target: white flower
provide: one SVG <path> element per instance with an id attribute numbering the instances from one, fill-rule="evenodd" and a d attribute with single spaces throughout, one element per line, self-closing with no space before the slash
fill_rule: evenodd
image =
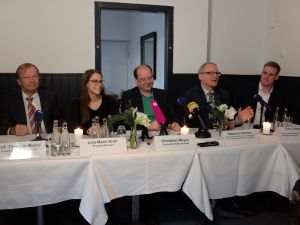
<path id="1" fill-rule="evenodd" d="M 228 109 L 228 108 L 227 104 L 222 104 L 216 107 L 221 111 L 222 112 L 223 112 Z"/>
<path id="2" fill-rule="evenodd" d="M 230 107 L 226 109 L 225 112 L 225 118 L 228 118 L 229 120 L 233 120 L 237 112 L 233 107 Z"/>
<path id="3" fill-rule="evenodd" d="M 145 113 L 140 112 L 136 112 L 136 115 L 135 124 L 139 124 L 145 126 L 145 127 L 149 127 L 150 125 L 150 121 L 148 117 Z"/>

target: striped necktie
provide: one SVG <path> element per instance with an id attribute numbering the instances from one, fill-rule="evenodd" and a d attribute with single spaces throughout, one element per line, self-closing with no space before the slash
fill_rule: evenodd
<path id="1" fill-rule="evenodd" d="M 36 131 L 35 125 L 36 121 L 34 119 L 34 114 L 36 110 L 35 106 L 32 103 L 33 98 L 31 97 L 26 97 L 26 99 L 28 102 L 28 108 L 27 106 L 28 112 L 28 116 L 30 123 L 30 127 L 32 135 L 33 134 L 35 134 L 35 129 Z"/>

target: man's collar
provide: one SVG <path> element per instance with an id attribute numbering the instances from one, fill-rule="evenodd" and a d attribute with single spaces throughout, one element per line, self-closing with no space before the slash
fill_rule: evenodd
<path id="1" fill-rule="evenodd" d="M 260 80 L 259 84 L 258 91 L 264 93 L 263 90 L 262 85 Z M 272 86 L 268 93 L 266 94 L 271 94 L 273 90 L 273 86 Z"/>
<path id="2" fill-rule="evenodd" d="M 205 96 L 206 95 L 209 93 L 214 93 L 214 90 L 210 91 L 208 91 L 201 83 L 201 87 L 204 92 Z"/>
<path id="3" fill-rule="evenodd" d="M 22 95 L 24 102 L 28 96 L 29 97 L 22 89 L 21 93 L 22 91 Z M 37 91 L 31 96 L 34 100 L 38 95 L 38 92 Z"/>
<path id="4" fill-rule="evenodd" d="M 142 91 L 141 91 L 139 87 L 138 88 L 138 89 L 141 95 L 145 97 L 152 97 L 153 95 L 153 89 L 151 89 L 151 95 L 149 96 L 144 95 Z"/>

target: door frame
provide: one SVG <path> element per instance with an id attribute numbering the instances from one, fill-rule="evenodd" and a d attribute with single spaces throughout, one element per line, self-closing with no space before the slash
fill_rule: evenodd
<path id="1" fill-rule="evenodd" d="M 156 5 L 136 4 L 124 3 L 102 2 L 94 2 L 95 18 L 95 68 L 101 70 L 101 10 L 106 9 L 117 10 L 142 11 L 140 12 L 165 13 L 165 47 L 164 52 L 165 58 L 164 62 L 165 66 L 164 71 L 164 89 L 166 90 L 168 89 L 168 85 L 173 74 L 173 27 L 174 7 L 168 6 Z"/>

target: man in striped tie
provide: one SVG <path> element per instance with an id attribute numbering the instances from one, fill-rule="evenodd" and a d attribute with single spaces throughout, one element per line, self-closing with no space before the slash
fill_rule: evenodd
<path id="1" fill-rule="evenodd" d="M 41 110 L 43 114 L 44 119 L 42 123 L 42 129 L 43 133 L 52 133 L 52 124 L 54 119 L 59 119 L 59 112 L 56 95 L 52 92 L 39 89 L 39 78 L 40 80 L 39 70 L 36 66 L 30 63 L 24 63 L 17 68 L 16 75 L 17 81 L 21 89 L 16 92 L 17 93 L 10 94 L 3 99 L 3 104 L 1 105 L 0 128 L 0 134 L 8 134 L 22 136 L 29 134 L 33 134 L 36 132 L 34 114 L 36 110 Z"/>

